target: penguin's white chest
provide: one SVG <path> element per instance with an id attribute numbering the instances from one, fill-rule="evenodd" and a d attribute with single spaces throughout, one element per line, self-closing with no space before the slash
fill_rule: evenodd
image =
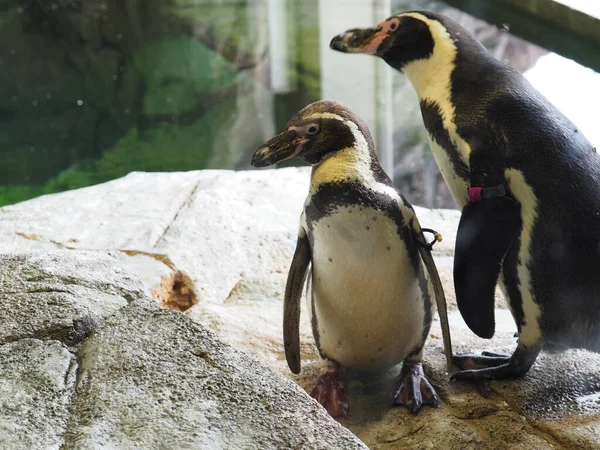
<path id="1" fill-rule="evenodd" d="M 423 295 L 406 246 L 398 234 L 396 224 L 385 214 L 375 209 L 356 206 L 341 206 L 333 215 L 322 218 L 313 224 L 312 284 L 319 345 L 324 354 L 345 366 L 361 370 L 379 370 L 397 364 L 421 344 L 424 318 Z"/>

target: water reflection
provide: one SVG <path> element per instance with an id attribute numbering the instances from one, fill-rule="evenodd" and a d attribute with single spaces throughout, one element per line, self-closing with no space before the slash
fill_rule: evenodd
<path id="1" fill-rule="evenodd" d="M 438 207 L 455 207 L 430 154 L 414 93 L 402 75 L 394 73 L 374 58 L 355 59 L 327 50 L 332 34 L 349 27 L 375 23 L 395 10 L 427 9 L 445 12 L 473 31 L 497 56 L 525 71 L 544 51 L 440 3 L 423 0 L 226 0 L 94 0 L 9 2 L 0 9 L 0 135 L 2 163 L 0 167 L 0 205 L 40 195 L 107 181 L 134 171 L 172 171 L 208 168 L 248 169 L 252 150 L 283 127 L 293 114 L 308 103 L 323 98 L 341 100 L 366 120 L 383 154 L 383 165 L 393 172 L 395 181 L 413 203 Z"/>

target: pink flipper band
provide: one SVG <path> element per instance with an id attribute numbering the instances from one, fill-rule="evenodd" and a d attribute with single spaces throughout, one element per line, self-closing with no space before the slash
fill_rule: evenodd
<path id="1" fill-rule="evenodd" d="M 468 201 L 471 202 L 477 202 L 481 200 L 482 198 L 482 187 L 470 187 L 472 188 L 468 188 Z"/>

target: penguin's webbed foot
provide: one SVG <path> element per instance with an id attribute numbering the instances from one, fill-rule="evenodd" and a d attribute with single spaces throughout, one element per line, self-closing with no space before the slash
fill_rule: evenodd
<path id="1" fill-rule="evenodd" d="M 453 356 L 453 364 L 462 370 L 451 375 L 451 380 L 470 380 L 477 381 L 493 379 L 498 379 L 523 376 L 528 372 L 540 351 L 541 345 L 537 344 L 529 348 L 520 344 L 512 355 L 492 352 L 484 352 L 480 355 L 468 354 L 457 355 Z"/>
<path id="2" fill-rule="evenodd" d="M 348 409 L 348 403 L 346 395 L 345 384 L 341 376 L 339 367 L 335 366 L 322 369 L 316 385 L 311 392 L 311 396 L 324 407 L 333 418 L 343 417 L 347 417 Z"/>
<path id="3" fill-rule="evenodd" d="M 434 388 L 425 377 L 421 363 L 417 362 L 405 361 L 400 374 L 400 384 L 394 398 L 394 404 L 406 406 L 412 414 L 417 414 L 423 405 L 429 405 L 435 407 L 439 407 L 440 401 Z"/>
<path id="4" fill-rule="evenodd" d="M 453 355 L 453 364 L 462 370 L 451 375 L 451 380 L 482 380 L 496 378 L 501 378 L 511 376 L 507 373 L 510 364 L 511 356 L 509 355 L 491 352 L 484 352 L 480 355 L 470 354 Z"/>
<path id="5" fill-rule="evenodd" d="M 463 371 L 468 370 L 473 370 L 497 367 L 498 366 L 509 363 L 512 355 L 484 351 L 481 355 L 475 354 L 461 354 L 453 356 L 453 364 L 458 367 Z"/>

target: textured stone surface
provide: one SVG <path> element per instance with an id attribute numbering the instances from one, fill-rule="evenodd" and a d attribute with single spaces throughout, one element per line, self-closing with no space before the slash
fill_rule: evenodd
<path id="1" fill-rule="evenodd" d="M 49 254 L 40 253 L 0 255 L 0 343 L 13 341 L 27 337 L 59 340 L 68 345 L 77 344 L 91 333 L 104 317 L 108 316 L 134 299 L 143 297 L 142 286 L 138 279 L 128 274 L 117 262 L 116 258 L 105 254 L 89 252 L 70 253 L 57 251 Z"/>
<path id="2" fill-rule="evenodd" d="M 0 345 L 0 448 L 13 450 L 54 449 L 59 450 L 69 415 L 69 408 L 71 397 L 74 391 L 77 365 L 75 357 L 64 345 L 56 341 L 42 341 L 34 339 L 25 339 Z"/>
<path id="3" fill-rule="evenodd" d="M 57 250 L 47 253 L 37 251 L 0 256 L 0 448 L 25 449 L 142 448 L 148 449 L 175 448 L 274 448 L 366 448 L 352 433 L 337 423 L 296 384 L 219 340 L 215 335 L 183 314 L 162 308 L 144 294 L 143 282 L 123 268 L 120 261 L 141 256 L 128 252 L 117 257 L 98 251 Z"/>
<path id="4" fill-rule="evenodd" d="M 170 225 L 169 230 L 156 247 L 159 251 L 168 252 L 172 260 L 179 269 L 189 274 L 197 287 L 199 297 L 202 302 L 223 302 L 241 280 L 251 285 L 270 281 L 268 274 L 281 269 L 282 262 L 291 259 L 307 182 L 306 176 L 284 176 L 306 172 L 298 169 L 287 169 L 285 174 L 273 173 L 269 175 L 258 172 L 231 172 L 223 171 L 213 172 L 211 177 L 203 176 L 198 182 L 195 193 L 180 210 L 177 219 Z M 266 194 L 271 201 L 259 201 Z M 284 209 L 279 206 L 284 203 L 289 204 Z"/>
<path id="5" fill-rule="evenodd" d="M 72 412 L 73 416 L 65 441 L 70 449 L 96 448 L 98 444 L 112 448 L 163 448 L 167 442 L 170 448 L 276 449 L 283 448 L 366 448 L 350 433 L 334 421 L 295 384 L 218 340 L 213 334 L 181 314 L 164 309 L 132 307 L 120 311 L 109 319 L 104 327 L 84 343 L 79 353 L 81 361 L 80 377 Z"/>

